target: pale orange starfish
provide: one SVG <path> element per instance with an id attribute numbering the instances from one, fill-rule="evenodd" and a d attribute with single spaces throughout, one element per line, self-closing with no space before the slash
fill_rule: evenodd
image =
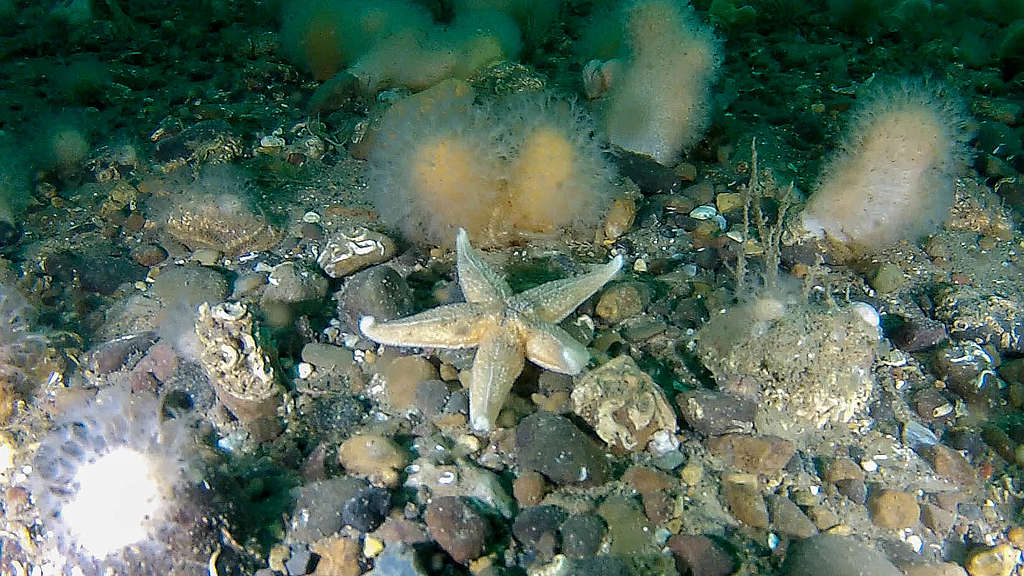
<path id="1" fill-rule="evenodd" d="M 586 348 L 557 325 L 612 278 L 620 270 L 623 261 L 620 255 L 593 272 L 574 278 L 552 281 L 515 295 L 502 277 L 481 260 L 470 244 L 465 229 L 457 232 L 456 244 L 458 280 L 467 302 L 445 305 L 394 321 L 377 323 L 371 315 L 360 319 L 360 329 L 366 337 L 381 344 L 410 347 L 431 347 L 455 349 L 477 347 L 470 379 L 470 425 L 474 431 L 485 433 L 491 430 L 515 380 L 522 371 L 525 358 L 544 369 L 575 376 L 589 363 L 590 355 Z"/>

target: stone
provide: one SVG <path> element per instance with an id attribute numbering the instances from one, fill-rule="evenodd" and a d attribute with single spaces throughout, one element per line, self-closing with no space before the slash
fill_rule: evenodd
<path id="1" fill-rule="evenodd" d="M 886 558 L 884 554 L 851 537 L 831 534 L 820 534 L 813 537 L 793 542 L 787 552 L 781 573 L 790 576 L 902 576 L 902 572 Z"/>
<path id="2" fill-rule="evenodd" d="M 978 479 L 977 472 L 963 455 L 959 452 L 941 444 L 935 444 L 921 449 L 922 456 L 931 464 L 936 474 L 952 482 L 965 489 L 971 489 L 975 487 Z"/>
<path id="3" fill-rule="evenodd" d="M 722 490 L 725 501 L 732 515 L 742 523 L 755 528 L 767 528 L 769 524 L 769 517 L 768 510 L 762 495 L 756 488 L 747 484 L 723 481 Z"/>
<path id="4" fill-rule="evenodd" d="M 310 573 L 315 565 L 316 559 L 312 554 L 309 548 L 304 545 L 292 545 L 290 548 L 291 553 L 288 559 L 283 563 L 288 576 L 302 576 Z"/>
<path id="5" fill-rule="evenodd" d="M 906 576 L 967 576 L 967 572 L 960 566 L 953 563 L 948 562 L 935 565 L 923 565 L 903 566 Z"/>
<path id="6" fill-rule="evenodd" d="M 580 378 L 572 392 L 573 411 L 591 426 L 602 440 L 611 447 L 624 451 L 636 451 L 644 449 L 651 437 L 660 432 L 674 435 L 677 429 L 675 413 L 661 389 L 648 374 L 639 368 L 629 355 L 622 355 L 587 373 Z"/>
<path id="7" fill-rule="evenodd" d="M 868 279 L 870 285 L 880 294 L 889 294 L 897 291 L 907 282 L 903 271 L 901 267 L 895 264 L 887 262 L 884 262 L 876 268 L 874 272 Z"/>
<path id="8" fill-rule="evenodd" d="M 397 251 L 394 241 L 389 237 L 381 233 L 370 230 L 362 226 L 356 226 L 333 233 L 321 250 L 317 261 L 322 270 L 331 278 L 341 278 L 368 267 L 391 259 Z"/>
<path id="9" fill-rule="evenodd" d="M 921 506 L 921 520 L 924 525 L 941 537 L 945 537 L 952 529 L 955 522 L 955 514 L 936 505 L 924 502 Z"/>
<path id="10" fill-rule="evenodd" d="M 947 339 L 945 325 L 933 319 L 923 317 L 906 319 L 903 324 L 893 331 L 891 338 L 894 344 L 902 350 L 912 353 L 920 352 L 936 346 Z"/>
<path id="11" fill-rule="evenodd" d="M 343 527 L 342 508 L 345 502 L 356 496 L 362 490 L 366 488 L 366 481 L 359 478 L 344 476 L 338 477 L 306 484 L 294 491 L 296 498 L 289 526 L 289 535 L 293 540 L 311 542 L 331 536 Z"/>
<path id="12" fill-rule="evenodd" d="M 727 465 L 732 466 L 743 472 L 768 475 L 778 472 L 787 464 L 795 452 L 795 447 L 790 441 L 772 436 L 753 436 L 738 434 L 727 434 L 711 439 L 708 443 L 708 448 L 712 454 L 722 459 Z"/>
<path id="13" fill-rule="evenodd" d="M 302 360 L 314 366 L 321 372 L 329 372 L 333 371 L 342 372 L 355 366 L 353 352 L 347 348 L 323 343 L 310 342 L 305 344 L 301 352 Z"/>
<path id="14" fill-rule="evenodd" d="M 595 311 L 598 316 L 609 323 L 614 324 L 642 314 L 650 296 L 645 285 L 638 282 L 621 282 L 610 286 L 602 292 L 595 307 Z"/>
<path id="15" fill-rule="evenodd" d="M 434 463 L 431 459 L 420 457 L 409 468 L 404 487 L 416 490 L 427 488 L 433 496 L 463 496 L 472 498 L 493 509 L 506 518 L 512 518 L 515 506 L 515 502 L 505 489 L 502 479 L 496 474 L 465 459 L 459 459 L 455 465 Z"/>
<path id="16" fill-rule="evenodd" d="M 521 506 L 535 506 L 540 503 L 544 496 L 546 491 L 546 483 L 543 476 L 539 473 L 528 469 L 518 476 L 513 483 L 513 494 Z"/>
<path id="17" fill-rule="evenodd" d="M 345 501 L 341 510 L 341 516 L 343 523 L 352 527 L 361 532 L 370 532 L 380 526 L 391 507 L 391 494 L 385 489 L 375 486 L 370 486 L 361 490 Z"/>
<path id="18" fill-rule="evenodd" d="M 267 281 L 268 285 L 264 291 L 261 300 L 264 304 L 271 302 L 286 304 L 307 304 L 321 302 L 325 297 L 328 290 L 328 280 L 321 275 L 318 271 L 303 263 L 289 261 L 275 266 L 271 271 Z"/>
<path id="19" fill-rule="evenodd" d="M 628 483 L 641 494 L 644 495 L 659 492 L 665 492 L 675 487 L 677 483 L 675 479 L 663 472 L 644 466 L 633 466 L 624 473 L 622 480 Z"/>
<path id="20" fill-rule="evenodd" d="M 424 568 L 415 551 L 411 546 L 403 543 L 387 544 L 383 553 L 375 559 L 373 569 L 365 574 L 367 576 L 428 576 L 429 572 Z"/>
<path id="21" fill-rule="evenodd" d="M 1009 544 L 1005 542 L 996 546 L 985 548 L 971 552 L 965 565 L 967 571 L 970 576 L 1009 576 L 1014 572 L 1020 553 Z"/>
<path id="22" fill-rule="evenodd" d="M 590 513 L 570 515 L 562 524 L 560 530 L 562 537 L 562 549 L 564 554 L 571 558 L 585 558 L 596 554 L 599 550 L 606 531 L 606 526 L 604 521 L 600 516 Z"/>
<path id="23" fill-rule="evenodd" d="M 467 498 L 450 496 L 434 498 L 429 505 L 425 514 L 425 520 L 430 534 L 440 547 L 450 554 L 455 561 L 464 564 L 481 556 L 484 551 L 490 535 L 490 527 L 486 520 L 471 506 Z"/>
<path id="24" fill-rule="evenodd" d="M 364 316 L 372 316 L 381 322 L 405 316 L 413 312 L 413 299 L 412 292 L 405 280 L 391 267 L 384 265 L 377 265 L 351 275 L 347 280 L 343 289 L 335 296 L 338 302 L 338 316 L 349 332 L 358 333 L 359 320 Z"/>
<path id="25" fill-rule="evenodd" d="M 839 493 L 845 496 L 851 501 L 857 504 L 864 504 L 867 499 L 867 485 L 863 480 L 853 479 L 842 479 L 835 483 Z"/>
<path id="26" fill-rule="evenodd" d="M 734 573 L 737 566 L 734 558 L 713 540 L 703 535 L 683 534 L 678 534 L 669 538 L 668 545 L 674 556 L 679 573 L 694 576 L 728 576 Z"/>
<path id="27" fill-rule="evenodd" d="M 751 399 L 711 390 L 695 389 L 676 394 L 675 401 L 684 419 L 691 429 L 706 436 L 717 436 L 730 433 L 752 433 L 757 404 Z"/>
<path id="28" fill-rule="evenodd" d="M 183 266 L 168 266 L 162 269 L 161 274 L 157 276 L 150 289 L 168 309 L 187 309 L 191 312 L 202 302 L 217 304 L 221 302 L 229 295 L 229 284 L 225 276 L 215 269 L 192 265 Z"/>
<path id="29" fill-rule="evenodd" d="M 920 519 L 920 508 L 913 494 L 891 489 L 883 489 L 872 495 L 867 502 L 873 523 L 881 528 L 896 529 L 911 528 L 917 525 Z"/>
<path id="30" fill-rule="evenodd" d="M 864 480 L 865 476 L 864 470 L 855 462 L 851 459 L 846 457 L 839 457 L 828 461 L 824 468 L 823 472 L 822 479 L 830 483 L 835 483 L 841 480 L 851 479 L 860 480 Z"/>
<path id="31" fill-rule="evenodd" d="M 131 251 L 131 257 L 137 264 L 147 267 L 151 267 L 161 263 L 167 258 L 168 252 L 161 246 L 154 244 L 144 244 L 134 247 Z"/>
<path id="32" fill-rule="evenodd" d="M 609 553 L 614 556 L 628 557 L 652 553 L 656 550 L 653 539 L 653 531 L 648 520 L 634 499 L 613 495 L 605 499 L 598 508 L 597 512 L 604 520 L 608 528 L 608 535 L 611 541 Z"/>
<path id="33" fill-rule="evenodd" d="M 607 476 L 608 464 L 601 449 L 569 419 L 548 413 L 538 412 L 523 419 L 516 428 L 516 450 L 518 463 L 525 469 L 537 471 L 556 484 L 574 484 L 588 486 L 603 484 Z"/>
<path id="34" fill-rule="evenodd" d="M 370 434 L 360 434 L 347 439 L 338 449 L 338 461 L 350 473 L 368 478 L 373 483 L 388 486 L 395 486 L 399 478 L 398 472 L 406 465 L 408 458 L 403 449 L 390 439 L 382 436 Z"/>
<path id="35" fill-rule="evenodd" d="M 773 494 L 768 496 L 769 509 L 772 527 L 780 533 L 796 538 L 807 538 L 816 534 L 818 530 L 814 523 L 809 519 L 799 507 L 788 498 L 780 495 Z"/>
<path id="36" fill-rule="evenodd" d="M 414 406 L 424 416 L 429 419 L 437 418 L 443 414 L 445 406 L 450 396 L 448 385 L 443 380 L 435 379 L 426 379 L 419 382 L 416 388 Z"/>
<path id="37" fill-rule="evenodd" d="M 417 389 L 420 382 L 428 380 L 436 380 L 439 376 L 436 367 L 427 359 L 421 356 L 402 356 L 394 359 L 383 369 L 382 374 L 385 383 L 388 400 L 391 407 L 396 410 L 405 412 L 414 409 Z"/>
<path id="38" fill-rule="evenodd" d="M 338 536 L 332 536 L 315 542 L 310 546 L 313 553 L 320 557 L 313 575 L 318 576 L 359 576 L 362 572 L 359 563 L 361 553 L 359 543 L 354 540 Z"/>
<path id="39" fill-rule="evenodd" d="M 521 510 L 512 526 L 512 535 L 529 550 L 536 554 L 539 559 L 546 561 L 551 559 L 560 548 L 559 529 L 567 517 L 567 513 L 562 509 L 556 506 L 536 506 Z"/>

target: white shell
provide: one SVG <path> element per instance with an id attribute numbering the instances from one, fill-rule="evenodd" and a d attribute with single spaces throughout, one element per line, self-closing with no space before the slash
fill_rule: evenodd
<path id="1" fill-rule="evenodd" d="M 698 220 L 707 220 L 713 218 L 718 215 L 716 207 L 711 205 L 701 205 L 690 211 L 689 216 Z"/>

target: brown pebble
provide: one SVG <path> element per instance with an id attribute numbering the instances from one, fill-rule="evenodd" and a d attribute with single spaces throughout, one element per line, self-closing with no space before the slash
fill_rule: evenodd
<path id="1" fill-rule="evenodd" d="M 734 573 L 736 564 L 732 556 L 712 540 L 704 535 L 678 534 L 668 539 L 668 546 L 676 560 L 677 569 L 680 574 L 690 574 L 702 576 L 727 576 Z"/>
<path id="2" fill-rule="evenodd" d="M 736 483 L 725 481 L 722 485 L 722 491 L 729 509 L 737 520 L 749 526 L 757 528 L 766 528 L 769 524 L 769 517 L 768 510 L 763 497 L 757 489 L 747 484 Z"/>
<path id="3" fill-rule="evenodd" d="M 716 456 L 723 459 L 726 463 L 744 472 L 769 475 L 779 471 L 787 464 L 795 452 L 795 446 L 787 440 L 772 436 L 762 436 L 758 437 L 738 434 L 727 434 L 710 440 L 708 446 L 711 452 Z"/>
<path id="4" fill-rule="evenodd" d="M 817 528 L 798 506 L 786 497 L 778 495 L 768 495 L 772 526 L 781 533 L 797 538 L 807 538 L 817 533 Z"/>
<path id="5" fill-rule="evenodd" d="M 927 503 L 921 504 L 921 520 L 923 524 L 941 537 L 945 537 L 951 531 L 955 521 L 955 514 L 936 505 Z"/>
<path id="6" fill-rule="evenodd" d="M 841 480 L 859 480 L 863 481 L 865 477 L 865 473 L 861 467 L 850 458 L 840 457 L 832 460 L 825 466 L 823 478 L 826 482 L 835 483 Z"/>
<path id="7" fill-rule="evenodd" d="M 138 212 L 132 212 L 125 220 L 122 226 L 125 232 L 132 233 L 136 233 L 143 229 L 146 221 L 144 216 Z"/>
<path id="8" fill-rule="evenodd" d="M 513 494 L 521 506 L 535 506 L 539 504 L 545 495 L 546 489 L 546 483 L 542 475 L 535 471 L 529 470 L 524 472 L 513 481 Z"/>
<path id="9" fill-rule="evenodd" d="M 344 442 L 338 449 L 338 461 L 346 470 L 353 474 L 367 477 L 371 482 L 390 486 L 398 483 L 398 471 L 407 464 L 407 455 L 393 440 L 377 435 L 367 434 L 353 436 Z"/>
<path id="10" fill-rule="evenodd" d="M 965 566 L 970 576 L 1010 576 L 1017 564 L 1016 560 L 1019 554 L 1014 548 L 1007 543 L 1003 543 L 993 547 L 980 549 L 971 553 Z"/>
<path id="11" fill-rule="evenodd" d="M 914 495 L 909 493 L 890 489 L 884 489 L 869 497 L 868 505 L 873 523 L 883 528 L 896 529 L 910 528 L 917 525 L 920 519 L 921 511 Z"/>
<path id="12" fill-rule="evenodd" d="M 316 241 L 322 240 L 324 236 L 323 230 L 317 223 L 306 222 L 301 225 L 300 232 L 303 239 L 307 240 Z"/>
<path id="13" fill-rule="evenodd" d="M 648 494 L 656 492 L 662 492 L 670 490 L 676 483 L 672 477 L 658 470 L 649 467 L 641 466 L 633 466 L 623 476 L 623 480 L 631 485 L 641 494 Z"/>
<path id="14" fill-rule="evenodd" d="M 132 259 L 141 266 L 152 267 L 164 261 L 168 255 L 167 251 L 159 245 L 151 244 L 145 244 L 134 248 L 131 252 Z"/>
<path id="15" fill-rule="evenodd" d="M 452 496 L 434 498 L 426 510 L 425 519 L 431 537 L 459 563 L 464 564 L 481 556 L 485 550 L 490 530 L 487 522 L 469 503 L 468 499 Z"/>
<path id="16" fill-rule="evenodd" d="M 977 473 L 964 456 L 951 448 L 940 444 L 927 447 L 927 450 L 922 450 L 923 454 L 938 475 L 957 484 L 962 488 L 973 488 L 977 480 Z"/>
<path id="17" fill-rule="evenodd" d="M 419 383 L 425 380 L 434 380 L 439 378 L 437 369 L 426 358 L 419 356 L 404 356 L 393 359 L 383 371 L 383 377 L 386 383 L 388 400 L 392 408 L 402 411 L 413 409 Z"/>
<path id="18" fill-rule="evenodd" d="M 358 576 L 363 572 L 358 563 L 361 556 L 361 547 L 358 541 L 338 536 L 332 536 L 318 541 L 312 544 L 311 549 L 319 558 L 316 568 L 313 572 L 313 576 Z"/>
<path id="19" fill-rule="evenodd" d="M 949 562 L 935 565 L 923 565 L 903 566 L 906 576 L 967 576 L 967 572 L 960 566 L 953 563 Z"/>

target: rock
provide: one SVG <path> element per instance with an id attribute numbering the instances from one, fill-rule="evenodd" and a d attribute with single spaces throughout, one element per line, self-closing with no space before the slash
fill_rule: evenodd
<path id="1" fill-rule="evenodd" d="M 933 347 L 947 339 L 945 325 L 929 318 L 909 318 L 891 334 L 892 341 L 900 349 L 911 353 L 920 352 Z"/>
<path id="2" fill-rule="evenodd" d="M 868 505 L 873 523 L 883 528 L 894 529 L 912 528 L 917 525 L 920 519 L 920 508 L 913 494 L 891 489 L 883 489 L 871 496 L 868 501 Z"/>
<path id="3" fill-rule="evenodd" d="M 142 354 L 152 346 L 157 339 L 157 335 L 151 331 L 139 334 L 131 334 L 100 344 L 88 354 L 87 364 L 91 370 L 98 374 L 103 375 L 116 371 L 122 368 L 129 357 Z"/>
<path id="4" fill-rule="evenodd" d="M 168 253 L 163 247 L 155 244 L 144 244 L 134 247 L 131 251 L 131 256 L 134 261 L 141 266 L 150 267 L 155 266 L 166 260 Z"/>
<path id="5" fill-rule="evenodd" d="M 898 291 L 906 282 L 906 278 L 902 269 L 900 266 L 889 262 L 884 262 L 879 265 L 868 279 L 869 284 L 880 294 L 889 294 Z"/>
<path id="6" fill-rule="evenodd" d="M 370 571 L 364 576 L 428 576 L 429 572 L 423 567 L 414 549 L 410 546 L 402 543 L 388 544 L 383 553 L 374 560 L 374 568 Z"/>
<path id="7" fill-rule="evenodd" d="M 962 454 L 942 444 L 935 444 L 921 449 L 921 454 L 932 466 L 936 474 L 953 482 L 963 489 L 971 489 L 975 487 L 978 479 L 977 472 Z"/>
<path id="8" fill-rule="evenodd" d="M 524 469 L 535 470 L 557 484 L 577 484 L 586 486 L 599 485 L 606 480 L 608 465 L 603 453 L 596 444 L 585 435 L 569 419 L 548 413 L 538 412 L 523 419 L 516 428 L 516 449 L 518 462 Z"/>
<path id="9" fill-rule="evenodd" d="M 807 538 L 814 535 L 819 531 L 815 525 L 796 504 L 786 497 L 774 494 L 768 496 L 768 501 L 772 527 L 783 534 L 796 538 Z"/>
<path id="10" fill-rule="evenodd" d="M 653 539 L 653 531 L 646 517 L 634 500 L 626 497 L 613 495 L 605 499 L 598 508 L 597 512 L 604 519 L 608 529 L 608 534 L 611 542 L 609 552 L 614 556 L 628 557 L 652 553 L 656 550 Z"/>
<path id="11" fill-rule="evenodd" d="M 427 458 L 418 458 L 409 469 L 409 474 L 404 485 L 408 488 L 417 489 L 425 486 L 433 496 L 464 496 L 473 498 L 492 508 L 506 518 L 512 518 L 515 503 L 506 491 L 502 479 L 495 473 L 477 466 L 465 459 L 459 459 L 455 465 L 437 464 Z"/>
<path id="12" fill-rule="evenodd" d="M 450 396 L 448 385 L 443 380 L 435 379 L 426 379 L 419 382 L 416 387 L 414 407 L 428 419 L 433 419 L 442 415 L 446 404 Z"/>
<path id="13" fill-rule="evenodd" d="M 342 509 L 344 504 L 366 488 L 366 482 L 362 479 L 344 476 L 305 484 L 297 490 L 289 527 L 289 536 L 295 541 L 313 542 L 331 536 L 343 527 Z"/>
<path id="14" fill-rule="evenodd" d="M 564 554 L 571 558 L 585 558 L 596 554 L 600 548 L 606 531 L 605 521 L 597 514 L 585 513 L 569 516 L 562 524 L 560 530 L 562 537 L 562 549 Z"/>
<path id="15" fill-rule="evenodd" d="M 880 552 L 851 537 L 831 534 L 820 534 L 813 537 L 793 542 L 787 552 L 781 573 L 788 576 L 901 576 L 902 572 L 897 568 Z"/>
<path id="16" fill-rule="evenodd" d="M 787 440 L 772 436 L 753 436 L 737 434 L 727 434 L 711 439 L 708 443 L 708 448 L 712 454 L 722 459 L 726 464 L 748 473 L 769 475 L 780 471 L 789 461 L 795 453 L 795 446 Z"/>
<path id="17" fill-rule="evenodd" d="M 572 392 L 573 411 L 594 428 L 597 435 L 611 447 L 626 451 L 641 451 L 656 433 L 674 434 L 677 429 L 675 413 L 662 391 L 652 378 L 637 366 L 630 356 L 622 354 L 580 378 Z"/>
<path id="18" fill-rule="evenodd" d="M 922 523 L 940 537 L 945 537 L 952 529 L 955 522 L 955 514 L 931 503 L 925 503 L 921 505 L 921 519 Z"/>
<path id="19" fill-rule="evenodd" d="M 328 282 L 319 272 L 304 263 L 296 262 L 285 262 L 276 266 L 272 269 L 268 278 L 268 284 L 262 295 L 262 303 L 274 302 L 285 304 L 310 304 L 322 301 L 327 294 Z"/>
<path id="20" fill-rule="evenodd" d="M 711 390 L 697 389 L 680 393 L 674 398 L 686 423 L 695 431 L 706 436 L 717 436 L 729 433 L 752 433 L 757 404 L 750 399 Z"/>
<path id="21" fill-rule="evenodd" d="M 439 377 L 436 367 L 428 360 L 421 356 L 402 356 L 394 359 L 383 369 L 382 374 L 385 383 L 389 404 L 395 410 L 404 412 L 415 408 L 416 395 L 418 386 L 422 381 L 435 380 Z"/>
<path id="22" fill-rule="evenodd" d="M 846 457 L 838 457 L 827 462 L 824 469 L 822 477 L 826 482 L 835 483 L 842 480 L 849 479 L 864 480 L 865 476 L 864 470 L 855 462 L 851 459 Z"/>
<path id="23" fill-rule="evenodd" d="M 315 542 L 311 546 L 311 550 L 320 558 L 313 573 L 316 576 L 359 576 L 362 572 L 359 563 L 361 552 L 360 542 L 339 536 L 332 536 Z"/>
<path id="24" fill-rule="evenodd" d="M 607 287 L 601 294 L 594 310 L 598 316 L 609 323 L 614 324 L 642 314 L 649 298 L 649 294 L 645 285 L 638 282 L 622 282 Z"/>
<path id="25" fill-rule="evenodd" d="M 461 497 L 439 497 L 433 499 L 425 512 L 425 521 L 432 538 L 459 563 L 466 564 L 482 555 L 490 535 L 490 527 L 486 520 L 470 505 L 469 500 Z"/>
<path id="26" fill-rule="evenodd" d="M 974 551 L 970 554 L 965 566 L 969 576 L 1009 576 L 1014 572 L 1020 553 L 1007 543 L 1003 543 L 996 546 Z"/>
<path id="27" fill-rule="evenodd" d="M 400 543 L 410 545 L 424 544 L 429 542 L 430 538 L 421 522 L 411 520 L 394 515 L 390 515 L 385 520 L 383 524 L 373 533 L 374 537 L 388 543 L 388 548 L 396 543 Z"/>
<path id="28" fill-rule="evenodd" d="M 290 548 L 291 554 L 284 564 L 288 576 L 302 576 L 310 573 L 315 565 L 316 559 L 312 554 L 309 548 L 304 545 L 292 545 Z"/>
<path id="29" fill-rule="evenodd" d="M 337 372 L 342 373 L 355 366 L 353 351 L 346 348 L 322 343 L 312 342 L 305 344 L 301 352 L 301 359 L 314 366 L 321 372 Z"/>
<path id="30" fill-rule="evenodd" d="M 723 481 L 722 490 L 725 501 L 733 516 L 742 523 L 755 528 L 765 528 L 769 526 L 769 517 L 768 510 L 762 495 L 756 488 L 747 484 Z"/>
<path id="31" fill-rule="evenodd" d="M 341 292 L 337 296 L 339 318 L 351 332 L 358 333 L 358 322 L 362 316 L 373 316 L 380 322 L 391 320 L 411 314 L 413 310 L 412 292 L 404 279 L 393 269 L 384 265 L 377 265 L 350 276 Z"/>
<path id="32" fill-rule="evenodd" d="M 594 556 L 573 560 L 567 563 L 563 569 L 559 572 L 559 576 L 631 576 L 632 573 L 629 566 L 624 559 L 612 556 L 600 555 L 602 556 Z"/>
<path id="33" fill-rule="evenodd" d="M 365 533 L 375 530 L 383 521 L 391 507 L 391 494 L 385 489 L 375 486 L 370 486 L 361 490 L 345 501 L 341 510 L 341 517 L 344 524 L 351 526 L 357 530 Z"/>
<path id="34" fill-rule="evenodd" d="M 845 496 L 854 503 L 859 504 L 864 504 L 867 499 L 867 486 L 863 480 L 853 479 L 844 479 L 836 482 L 836 486 L 839 493 Z"/>
<path id="35" fill-rule="evenodd" d="M 388 486 L 396 485 L 399 477 L 398 472 L 407 464 L 407 455 L 394 441 L 378 435 L 366 434 L 360 434 L 347 439 L 338 449 L 338 461 L 350 473 L 368 478 L 373 483 Z"/>
<path id="36" fill-rule="evenodd" d="M 903 566 L 906 576 L 967 576 L 967 572 L 963 568 L 956 564 L 947 562 L 935 565 L 925 565 Z"/>
<path id="37" fill-rule="evenodd" d="M 513 482 L 513 494 L 521 506 L 535 506 L 540 503 L 546 492 L 546 484 L 543 476 L 536 471 L 528 470 L 519 475 Z"/>
<path id="38" fill-rule="evenodd" d="M 701 535 L 677 534 L 668 539 L 668 546 L 675 556 L 677 568 L 680 574 L 689 574 L 693 576 L 728 576 L 734 573 L 736 567 L 736 563 L 732 556 L 708 537 Z"/>
<path id="39" fill-rule="evenodd" d="M 539 559 L 546 561 L 551 559 L 560 548 L 559 529 L 567 517 L 567 513 L 562 509 L 556 506 L 537 506 L 521 510 L 512 526 L 512 535 L 529 550 L 536 554 Z"/>
<path id="40" fill-rule="evenodd" d="M 622 479 L 625 482 L 629 483 L 639 493 L 643 495 L 659 492 L 665 492 L 671 489 L 677 485 L 677 481 L 669 475 L 654 469 L 642 466 L 634 466 L 627 470 Z"/>
<path id="41" fill-rule="evenodd" d="M 168 309 L 187 309 L 191 312 L 202 302 L 217 304 L 227 298 L 229 291 L 229 284 L 224 275 L 214 269 L 192 265 L 164 267 L 151 286 L 151 290 Z"/>
<path id="42" fill-rule="evenodd" d="M 341 278 L 368 267 L 390 259 L 396 254 L 396 245 L 390 237 L 361 226 L 357 226 L 334 233 L 326 243 L 319 254 L 317 261 L 322 270 L 331 278 Z"/>

